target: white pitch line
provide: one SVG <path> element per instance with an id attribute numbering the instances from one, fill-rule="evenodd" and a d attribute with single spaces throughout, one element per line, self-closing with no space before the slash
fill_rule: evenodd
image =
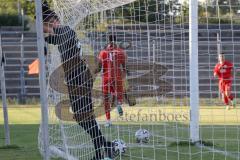
<path id="1" fill-rule="evenodd" d="M 204 148 L 215 153 L 219 153 L 225 156 L 230 157 L 235 159 L 239 159 L 240 158 L 239 154 L 237 155 L 231 153 L 226 151 L 224 151 L 210 147 L 197 143 L 195 145 L 197 146 L 195 147 Z"/>

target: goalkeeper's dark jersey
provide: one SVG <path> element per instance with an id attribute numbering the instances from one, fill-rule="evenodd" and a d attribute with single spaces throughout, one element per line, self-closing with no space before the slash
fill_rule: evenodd
<path id="1" fill-rule="evenodd" d="M 68 86 L 68 90 L 71 103 L 73 111 L 76 113 L 83 112 L 88 112 L 92 110 L 92 106 L 91 91 L 93 84 L 91 73 L 86 64 L 81 58 L 81 47 L 78 39 L 74 30 L 67 26 L 58 26 L 60 27 L 54 29 L 54 35 L 51 35 L 45 38 L 46 39 L 44 40 L 50 44 L 57 45 L 59 51 L 61 55 L 61 59 L 65 74 L 65 79 Z"/>
<path id="2" fill-rule="evenodd" d="M 54 31 L 54 35 L 51 35 L 45 38 L 46 41 L 51 44 L 58 45 L 59 52 L 61 53 L 61 57 L 63 62 L 65 62 L 70 59 L 76 56 L 79 56 L 81 51 L 81 47 L 78 39 L 77 39 L 75 31 L 74 31 L 68 26 L 59 26 L 58 28 L 54 28 L 53 31 Z"/>
<path id="3" fill-rule="evenodd" d="M 60 26 L 57 28 L 53 28 L 54 34 L 55 35 L 51 35 L 45 38 L 45 41 L 49 43 L 50 44 L 57 45 L 59 51 L 61 55 L 61 60 L 63 64 L 64 69 L 67 80 L 66 80 L 68 84 L 81 86 L 83 85 L 86 87 L 92 87 L 92 78 L 90 70 L 87 67 L 84 61 L 82 61 L 81 56 L 81 46 L 79 41 L 74 30 L 73 30 L 68 26 Z"/>

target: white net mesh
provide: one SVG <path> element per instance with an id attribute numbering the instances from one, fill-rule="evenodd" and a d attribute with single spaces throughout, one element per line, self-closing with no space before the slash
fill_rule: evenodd
<path id="1" fill-rule="evenodd" d="M 200 106 L 199 114 L 200 124 L 200 142 L 195 144 L 191 143 L 189 126 L 190 122 L 189 107 L 189 41 L 188 1 L 167 0 L 54 0 L 51 9 L 55 11 L 61 23 L 60 25 L 47 24 L 49 28 L 55 28 L 46 40 L 49 53 L 47 57 L 47 64 L 49 72 L 49 79 L 48 83 L 50 152 L 52 157 L 60 157 L 64 159 L 101 159 L 105 158 L 120 159 L 153 160 L 164 159 L 169 160 L 194 159 L 199 160 L 240 159 L 239 148 L 239 107 L 229 110 L 225 110 L 225 105 L 219 97 L 219 92 L 217 78 L 213 78 L 213 69 L 217 62 L 217 53 L 224 51 L 226 59 L 232 62 L 235 69 L 233 73 L 232 94 L 237 99 L 239 92 L 239 79 L 237 73 L 239 62 L 238 58 L 240 25 L 239 10 L 239 2 L 231 0 L 221 1 L 199 1 L 199 84 Z M 42 138 L 40 129 L 39 140 L 39 147 L 42 152 Z M 112 41 L 108 39 L 110 35 L 113 35 Z M 120 105 L 124 114 L 120 117 L 121 111 Z M 111 105 L 111 112 L 106 111 Z M 122 75 L 127 71 L 126 78 Z"/>
<path id="2" fill-rule="evenodd" d="M 100 0 L 102 1 L 96 0 L 67 0 L 65 1 L 53 1 L 57 13 L 60 19 L 63 23 L 68 25 L 72 27 L 73 28 L 82 20 L 86 17 L 91 14 L 98 13 L 98 12 L 116 8 L 117 7 L 136 1 L 134 0 Z"/>

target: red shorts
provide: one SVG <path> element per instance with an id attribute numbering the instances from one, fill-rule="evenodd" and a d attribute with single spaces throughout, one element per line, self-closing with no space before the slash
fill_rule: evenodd
<path id="1" fill-rule="evenodd" d="M 114 80 L 116 81 L 103 80 L 103 83 L 102 90 L 104 94 L 112 93 L 112 94 L 120 92 L 123 92 L 123 80 Z"/>
<path id="2" fill-rule="evenodd" d="M 123 80 L 121 79 L 113 81 L 105 79 L 103 80 L 102 91 L 104 95 L 111 94 L 119 98 L 116 98 L 121 101 L 122 101 L 123 93 L 124 89 L 123 84 Z"/>
<path id="3" fill-rule="evenodd" d="M 231 91 L 232 81 L 226 80 L 228 81 L 220 80 L 219 83 L 219 89 L 221 93 L 224 93 L 226 91 Z"/>

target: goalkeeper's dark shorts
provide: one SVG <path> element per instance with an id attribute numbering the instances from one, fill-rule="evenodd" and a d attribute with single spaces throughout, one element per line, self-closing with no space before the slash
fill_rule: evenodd
<path id="1" fill-rule="evenodd" d="M 78 115 L 78 118 L 91 117 L 92 117 L 93 111 L 93 104 L 91 92 L 92 92 L 93 83 L 93 79 L 90 71 L 85 62 L 79 58 L 73 58 L 75 59 L 63 64 L 65 65 L 64 66 L 65 78 L 68 88 L 69 96 L 72 109 L 75 115 Z"/>

